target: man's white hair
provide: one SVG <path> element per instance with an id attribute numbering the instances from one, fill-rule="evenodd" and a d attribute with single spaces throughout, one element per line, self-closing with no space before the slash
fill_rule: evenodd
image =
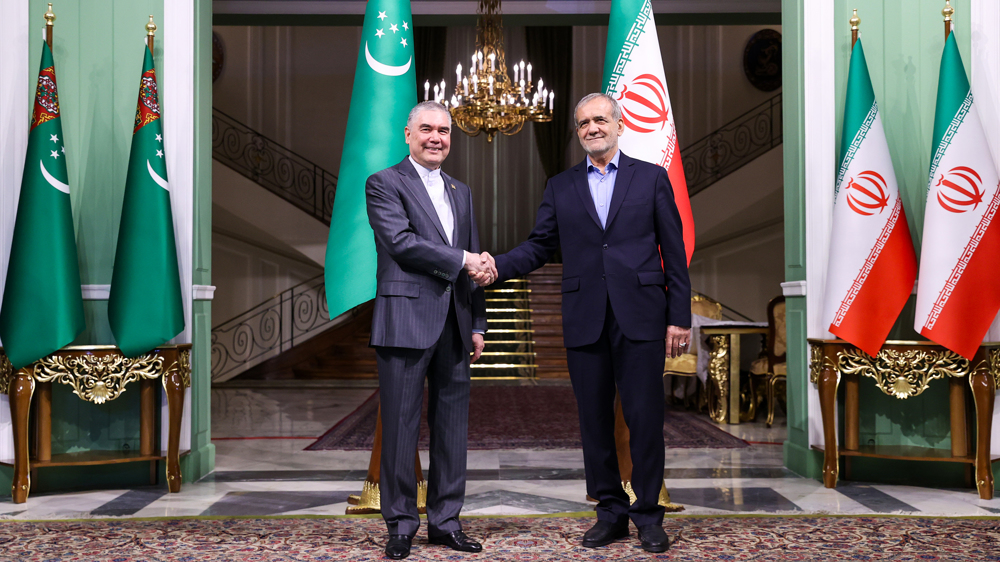
<path id="1" fill-rule="evenodd" d="M 424 111 L 430 110 L 442 112 L 448 116 L 450 126 L 451 122 L 451 116 L 449 110 L 443 105 L 435 101 L 423 101 L 414 106 L 409 113 L 407 121 L 407 127 L 412 129 L 416 120 L 418 115 Z"/>
<path id="2" fill-rule="evenodd" d="M 592 93 L 583 97 L 576 106 L 573 115 L 575 125 L 580 125 L 576 120 L 579 109 L 591 101 L 598 98 L 602 98 L 606 100 L 611 104 L 612 110 L 612 119 L 615 123 L 622 118 L 620 107 L 616 100 L 610 95 L 602 93 Z"/>

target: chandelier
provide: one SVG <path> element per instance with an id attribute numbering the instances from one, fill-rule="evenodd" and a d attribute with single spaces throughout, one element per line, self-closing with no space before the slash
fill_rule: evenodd
<path id="1" fill-rule="evenodd" d="M 554 93 L 544 87 L 544 82 L 540 77 L 536 88 L 532 81 L 532 64 L 522 61 L 513 65 L 513 81 L 508 76 L 502 37 L 501 0 L 480 0 L 478 6 L 476 50 L 471 56 L 467 75 L 463 75 L 461 62 L 456 66 L 456 82 L 453 95 L 448 99 L 446 80 L 434 85 L 434 99 L 448 107 L 454 124 L 465 133 L 474 137 L 485 131 L 489 143 L 498 132 L 510 136 L 518 133 L 526 121 L 547 122 L 552 120 Z M 424 100 L 429 98 L 431 85 L 428 80 L 424 85 Z"/>

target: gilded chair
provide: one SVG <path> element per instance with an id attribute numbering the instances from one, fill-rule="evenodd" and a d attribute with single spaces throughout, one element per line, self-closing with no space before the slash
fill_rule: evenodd
<path id="1" fill-rule="evenodd" d="M 767 409 L 767 416 L 766 423 L 769 428 L 773 423 L 777 396 L 775 390 L 777 383 L 786 383 L 787 371 L 786 355 L 787 345 L 785 314 L 785 296 L 779 296 L 774 298 L 769 302 L 767 311 L 768 325 L 768 332 L 766 348 L 766 356 L 754 361 L 750 370 L 751 375 L 765 377 L 765 398 Z"/>
<path id="2" fill-rule="evenodd" d="M 663 376 L 697 377 L 698 353 L 698 347 L 693 341 L 690 350 L 676 358 L 665 358 Z M 716 320 L 722 320 L 722 308 L 721 304 L 706 296 L 699 293 L 694 293 L 691 300 L 692 314 Z M 668 393 L 672 396 L 673 392 Z M 684 401 L 687 402 L 687 396 Z"/>

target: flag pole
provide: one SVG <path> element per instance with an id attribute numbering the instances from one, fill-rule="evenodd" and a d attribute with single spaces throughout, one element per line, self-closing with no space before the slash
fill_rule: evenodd
<path id="1" fill-rule="evenodd" d="M 849 21 L 851 26 L 852 40 L 852 50 L 858 39 L 859 32 L 858 27 L 861 21 L 857 13 L 857 8 L 853 9 L 853 14 Z"/>
<path id="2" fill-rule="evenodd" d="M 46 20 L 45 33 L 45 38 L 50 50 L 52 49 L 53 39 L 53 25 L 56 17 L 52 10 L 52 3 L 48 3 L 48 7 L 47 11 L 44 15 L 44 19 Z"/>
<path id="3" fill-rule="evenodd" d="M 944 17 L 945 33 L 945 40 L 947 40 L 951 32 L 952 26 L 952 17 L 954 13 L 954 8 L 950 4 L 950 0 L 946 0 L 946 5 L 941 12 Z"/>
<path id="4" fill-rule="evenodd" d="M 155 34 L 157 27 L 154 21 L 153 15 L 149 15 L 149 22 L 145 26 L 147 33 L 147 41 L 148 47 L 152 55 L 154 48 L 154 40 Z"/>

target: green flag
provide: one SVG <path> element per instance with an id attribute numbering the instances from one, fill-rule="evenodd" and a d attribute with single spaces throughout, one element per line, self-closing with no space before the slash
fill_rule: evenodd
<path id="1" fill-rule="evenodd" d="M 416 86 L 413 65 L 413 29 L 409 0 L 370 0 L 367 4 L 346 130 L 346 135 L 331 221 L 325 266 L 327 302 L 331 319 L 376 296 L 376 254 L 373 235 L 366 212 L 365 183 L 370 175 L 400 162 L 409 153 L 403 134 L 408 113 L 416 102 Z"/>
<path id="2" fill-rule="evenodd" d="M 0 339 L 14 368 L 21 368 L 69 344 L 85 326 L 77 251 L 76 247 L 54 64 L 50 48 L 44 43 L 43 48 L 20 193 L 0 316 Z"/>
<path id="3" fill-rule="evenodd" d="M 184 329 L 184 322 L 180 281 L 165 160 L 162 126 L 154 63 L 149 49 L 144 47 L 144 58 L 128 168 L 122 213 L 108 307 L 109 323 L 119 348 L 128 357 L 144 353 L 169 340 Z"/>

